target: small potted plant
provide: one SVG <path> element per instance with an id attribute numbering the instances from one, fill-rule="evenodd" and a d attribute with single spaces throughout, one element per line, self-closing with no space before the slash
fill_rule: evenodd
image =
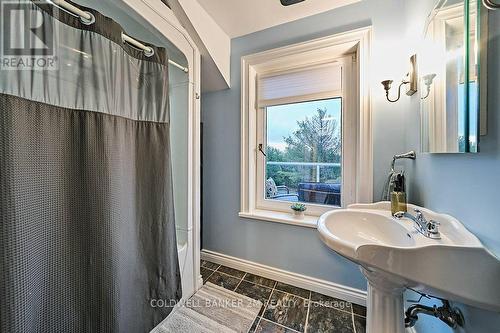
<path id="1" fill-rule="evenodd" d="M 291 208 L 293 210 L 295 217 L 299 219 L 303 219 L 305 210 L 307 209 L 305 205 L 301 203 L 296 203 L 292 205 Z"/>

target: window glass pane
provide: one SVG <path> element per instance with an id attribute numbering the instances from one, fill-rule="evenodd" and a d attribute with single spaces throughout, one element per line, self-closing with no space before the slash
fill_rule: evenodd
<path id="1" fill-rule="evenodd" d="M 342 147 L 341 130 L 342 102 L 341 98 L 323 100 L 266 107 L 266 114 L 267 118 L 266 131 L 267 137 L 265 195 L 266 199 L 273 200 L 310 203 L 337 206 L 341 206 Z"/>

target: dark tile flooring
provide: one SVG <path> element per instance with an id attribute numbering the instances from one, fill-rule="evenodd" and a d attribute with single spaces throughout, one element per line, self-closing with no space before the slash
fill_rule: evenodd
<path id="1" fill-rule="evenodd" d="M 361 306 L 314 292 L 227 267 L 206 261 L 201 261 L 201 272 L 204 283 L 208 281 L 260 301 L 264 304 L 249 333 L 288 333 L 305 332 L 364 333 L 366 325 L 366 308 Z"/>

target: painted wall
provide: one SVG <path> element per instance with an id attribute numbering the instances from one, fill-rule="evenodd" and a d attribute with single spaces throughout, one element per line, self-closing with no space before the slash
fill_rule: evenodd
<path id="1" fill-rule="evenodd" d="M 197 0 L 161 0 L 169 5 L 198 48 L 201 54 L 202 58 L 201 76 L 203 92 L 209 92 L 228 88 L 230 85 L 230 57 L 231 39 L 205 10 Z"/>
<path id="2" fill-rule="evenodd" d="M 329 250 L 320 240 L 315 229 L 239 218 L 240 196 L 240 56 L 367 26 L 373 24 L 374 40 L 373 47 L 374 73 L 373 90 L 379 92 L 373 96 L 374 153 L 375 197 L 380 197 L 392 155 L 402 152 L 406 147 L 403 139 L 391 140 L 386 138 L 400 138 L 404 136 L 402 105 L 388 104 L 383 99 L 382 78 L 399 78 L 406 70 L 406 61 L 395 52 L 388 57 L 385 50 L 398 50 L 404 37 L 404 15 L 389 15 L 404 12 L 404 2 L 399 0 L 368 0 L 318 15 L 268 29 L 232 40 L 231 73 L 231 89 L 202 95 L 202 116 L 204 124 L 203 221 L 203 248 L 302 274 L 308 275 L 365 290 L 366 281 L 357 267 Z M 392 67 L 383 69 L 377 63 L 390 63 Z"/>
<path id="3" fill-rule="evenodd" d="M 410 176 L 409 197 L 413 202 L 437 211 L 448 213 L 461 221 L 472 232 L 493 252 L 500 257 L 500 219 L 497 212 L 500 194 L 500 55 L 500 10 L 495 12 L 489 11 L 488 90 L 488 134 L 480 138 L 480 154 L 420 154 L 415 163 L 407 163 L 406 167 Z M 500 314 L 481 310 L 461 305 L 466 319 L 466 328 L 459 332 L 498 332 L 500 325 Z M 424 17 L 434 4 L 435 0 L 424 0 L 420 1 L 408 1 L 407 8 L 408 24 L 407 39 L 417 40 L 422 30 L 422 22 L 415 17 Z M 407 149 L 420 150 L 419 111 L 419 98 L 412 97 L 405 113 Z M 420 320 L 417 326 L 420 332 L 453 332 L 448 327 L 434 320 Z M 500 292 L 497 288 L 491 292 Z"/>

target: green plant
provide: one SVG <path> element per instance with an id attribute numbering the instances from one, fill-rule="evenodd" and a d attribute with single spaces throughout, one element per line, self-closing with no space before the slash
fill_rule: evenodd
<path id="1" fill-rule="evenodd" d="M 297 212 L 304 212 L 307 208 L 304 204 L 300 203 L 296 203 L 291 206 L 291 209 Z"/>

